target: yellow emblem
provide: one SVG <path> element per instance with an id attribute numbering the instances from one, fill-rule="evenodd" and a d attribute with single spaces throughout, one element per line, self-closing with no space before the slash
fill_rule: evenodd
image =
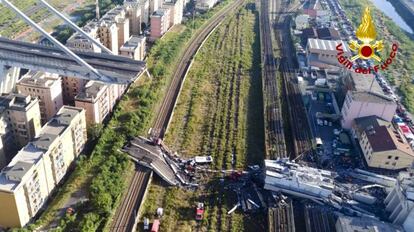
<path id="1" fill-rule="evenodd" d="M 356 37 L 363 43 L 361 44 L 355 40 L 351 40 L 349 44 L 350 49 L 359 53 L 352 57 L 351 62 L 359 58 L 368 59 L 372 58 L 381 63 L 381 58 L 375 54 L 376 51 L 380 51 L 384 48 L 382 40 L 376 42 L 372 44 L 370 43 L 375 40 L 376 36 L 376 32 L 370 12 L 370 8 L 366 7 L 363 14 L 362 21 L 358 28 L 356 32 Z"/>

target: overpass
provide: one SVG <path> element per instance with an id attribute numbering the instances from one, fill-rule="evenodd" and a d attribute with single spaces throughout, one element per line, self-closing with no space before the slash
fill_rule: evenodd
<path id="1" fill-rule="evenodd" d="M 0 36 L 0 65 L 15 67 L 39 71 L 44 71 L 59 74 L 65 76 L 69 76 L 91 80 L 95 80 L 110 83 L 126 84 L 134 81 L 146 68 L 145 62 L 141 61 L 136 61 L 126 57 L 100 53 L 73 51 L 77 56 L 81 58 L 99 72 L 100 75 L 94 75 L 90 71 L 60 49 L 55 47 L 10 40 Z"/>
<path id="2" fill-rule="evenodd" d="M 6 71 L 11 67 L 23 68 L 32 70 L 49 72 L 67 76 L 110 83 L 127 84 L 133 82 L 145 70 L 145 63 L 127 58 L 123 57 L 113 56 L 110 50 L 106 48 L 95 39 L 90 36 L 44 0 L 38 0 L 42 4 L 56 15 L 62 19 L 72 28 L 83 35 L 94 43 L 101 47 L 103 51 L 109 54 L 105 54 L 86 52 L 76 52 L 69 49 L 64 45 L 53 37 L 8 0 L 0 0 L 0 3 L 15 13 L 28 24 L 38 31 L 54 45 L 53 47 L 22 42 L 10 40 L 0 37 L 0 70 Z M 6 77 L 1 82 L 8 80 L 7 75 L 1 75 Z"/>

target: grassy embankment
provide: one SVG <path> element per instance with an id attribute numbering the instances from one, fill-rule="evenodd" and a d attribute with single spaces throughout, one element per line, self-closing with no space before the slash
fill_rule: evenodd
<path id="1" fill-rule="evenodd" d="M 55 231 L 100 231 L 110 222 L 109 218 L 113 215 L 119 202 L 132 168 L 132 163 L 124 153 L 118 151 L 130 137 L 145 134 L 153 119 L 166 88 L 166 84 L 170 81 L 172 73 L 177 63 L 177 59 L 182 53 L 190 40 L 211 16 L 223 8 L 230 1 L 225 1 L 205 14 L 196 17 L 194 21 L 189 21 L 184 26 L 179 26 L 180 30 L 172 30 L 152 47 L 147 60 L 147 65 L 152 77 L 146 77 L 131 86 L 127 94 L 126 93 L 116 108 L 110 121 L 100 134 L 96 145 L 91 155 L 82 155 L 82 157 L 64 185 L 58 188 L 48 208 L 37 221 L 26 228 L 16 231 L 30 231 L 48 224 L 61 212 L 61 208 L 73 194 L 81 188 L 87 192 L 89 200 L 76 207 L 77 213 L 72 216 L 66 216 L 61 220 L 60 225 Z"/>
<path id="2" fill-rule="evenodd" d="M 236 156 L 234 167 L 241 169 L 250 164 L 258 164 L 263 158 L 264 151 L 263 118 L 260 68 L 260 46 L 258 22 L 258 16 L 253 4 L 250 2 L 241 9 L 233 14 L 223 22 L 209 38 L 198 53 L 190 70 L 178 101 L 166 140 L 167 145 L 184 157 L 191 157 L 197 155 L 212 155 L 214 160 L 214 169 L 232 168 L 232 155 Z M 149 191 L 148 198 L 144 205 L 144 212 L 143 216 L 153 218 L 156 207 L 163 207 L 165 214 L 162 219 L 161 226 L 161 231 L 193 231 L 198 228 L 202 231 L 251 231 L 255 229 L 263 229 L 261 222 L 244 215 L 237 211 L 230 216 L 226 213 L 236 202 L 234 193 L 224 189 L 218 180 L 220 176 L 213 174 L 204 174 L 200 181 L 202 186 L 196 190 L 188 190 L 164 186 L 155 180 Z M 199 201 L 205 202 L 206 210 L 203 221 L 198 225 L 194 219 L 195 204 Z M 143 226 L 139 225 L 140 231 Z"/>
<path id="3" fill-rule="evenodd" d="M 382 57 L 389 57 L 391 42 L 396 41 L 399 43 L 399 52 L 391 67 L 384 74 L 389 81 L 397 86 L 400 94 L 403 96 L 403 103 L 409 111 L 414 113 L 414 86 L 413 82 L 414 72 L 414 62 L 412 62 L 414 58 L 414 40 L 393 22 L 390 18 L 386 16 L 379 10 L 368 0 L 340 0 L 341 3 L 351 21 L 357 29 L 361 19 L 361 14 L 365 6 L 370 6 L 372 10 L 373 18 L 375 22 L 377 31 L 377 40 L 383 39 L 385 43 L 385 48 Z"/>

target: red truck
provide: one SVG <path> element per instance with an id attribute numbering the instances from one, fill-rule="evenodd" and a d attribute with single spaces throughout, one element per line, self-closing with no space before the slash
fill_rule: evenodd
<path id="1" fill-rule="evenodd" d="M 151 232 L 157 232 L 159 231 L 159 227 L 160 223 L 158 219 L 155 219 L 153 222 L 151 230 Z"/>

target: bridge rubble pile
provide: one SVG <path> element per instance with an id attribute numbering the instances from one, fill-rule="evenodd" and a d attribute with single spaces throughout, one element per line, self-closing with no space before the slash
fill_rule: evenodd
<path id="1" fill-rule="evenodd" d="M 279 159 L 277 160 L 265 160 L 264 177 L 264 188 L 273 192 L 285 194 L 310 200 L 320 205 L 324 205 L 332 209 L 348 215 L 356 215 L 361 217 L 378 218 L 378 215 L 382 215 L 380 210 L 383 208 L 383 199 L 386 195 L 384 190 L 389 186 L 367 182 L 365 177 L 370 173 L 366 173 L 358 172 L 359 179 L 354 179 L 353 182 L 349 182 L 349 176 L 342 176 L 335 172 L 304 166 L 290 161 L 287 159 Z"/>

